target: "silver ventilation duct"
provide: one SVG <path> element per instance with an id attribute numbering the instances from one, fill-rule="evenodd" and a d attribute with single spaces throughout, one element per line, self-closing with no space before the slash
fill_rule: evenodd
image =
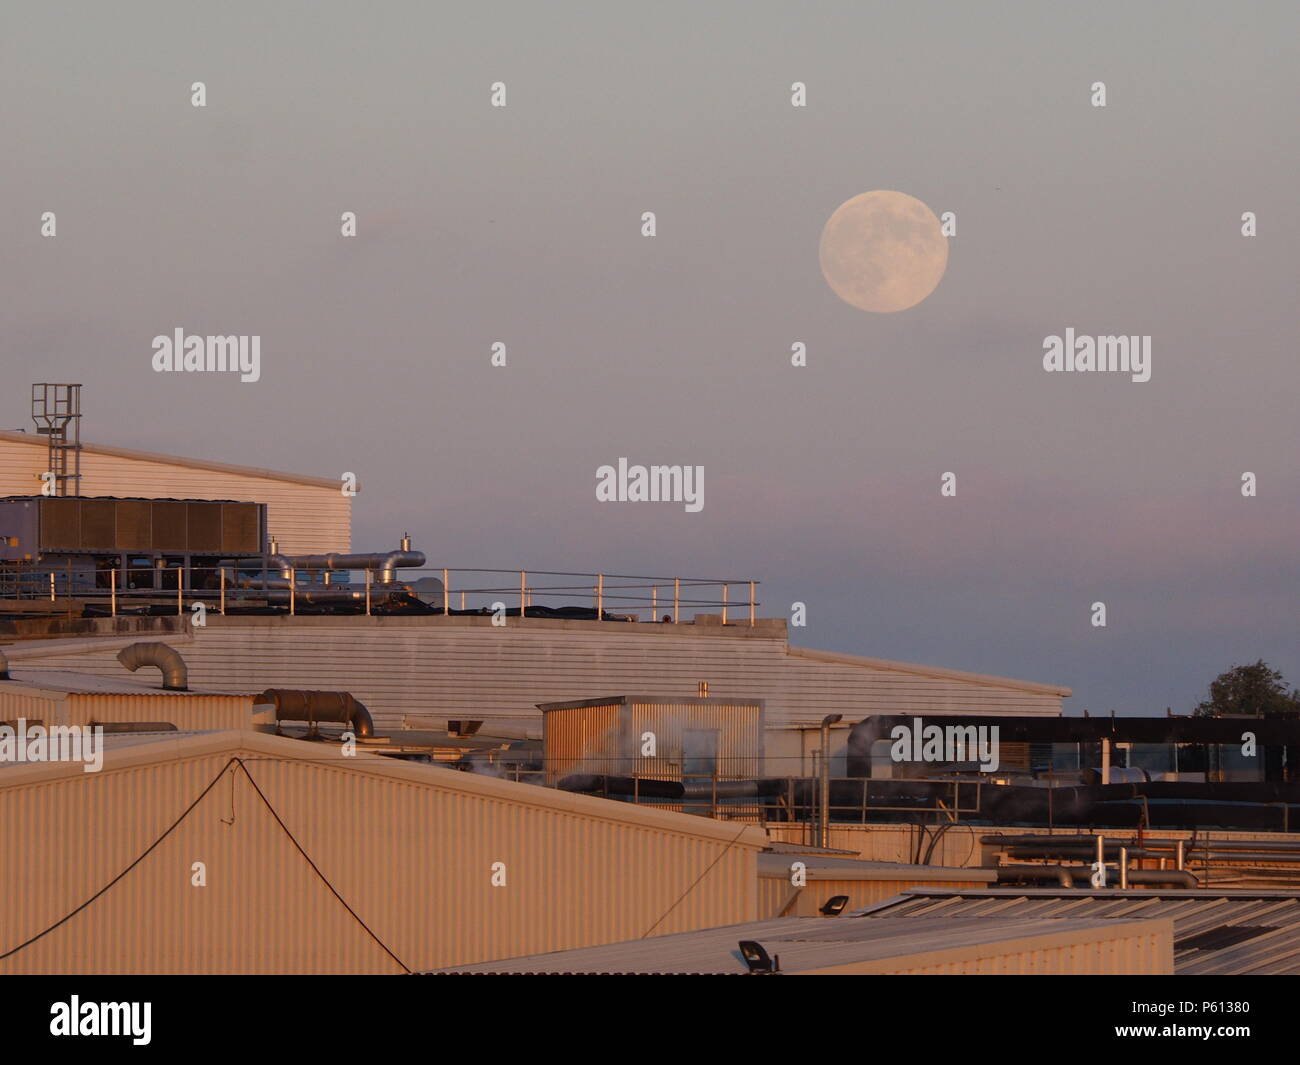
<path id="1" fill-rule="evenodd" d="M 143 666 L 153 666 L 159 668 L 163 677 L 163 686 L 164 690 L 188 691 L 188 670 L 183 658 L 175 649 L 161 642 L 136 642 L 122 649 L 117 656 L 117 660 L 127 669 L 134 672 Z"/>

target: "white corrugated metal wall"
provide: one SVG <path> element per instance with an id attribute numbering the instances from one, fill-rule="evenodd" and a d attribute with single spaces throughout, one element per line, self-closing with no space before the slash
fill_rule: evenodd
<path id="1" fill-rule="evenodd" d="M 264 503 L 268 505 L 268 532 L 279 539 L 281 550 L 287 553 L 317 553 L 351 550 L 351 499 L 341 493 L 340 486 L 308 478 L 296 480 L 136 458 L 99 452 L 89 448 L 83 452 L 81 494 L 149 498 L 223 498 Z M 0 438 L 0 495 L 33 495 L 41 492 L 40 474 L 47 466 L 47 449 L 44 440 L 16 441 L 10 438 Z"/>
<path id="2" fill-rule="evenodd" d="M 395 617 L 227 618 L 209 615 L 208 624 L 181 647 L 196 687 L 254 692 L 273 686 L 348 690 L 366 703 L 380 726 L 400 727 L 407 715 L 502 720 L 539 725 L 538 703 L 606 697 L 620 691 L 693 696 L 704 679 L 713 697 L 765 699 L 767 724 L 815 724 L 830 712 L 854 721 L 871 714 L 956 713 L 1060 715 L 1061 695 L 822 661 L 789 653 L 782 630 L 515 619 L 504 627 L 493 627 L 488 618 Z M 120 674 L 115 643 L 108 650 L 41 658 L 42 668 L 64 668 L 106 674 Z"/>

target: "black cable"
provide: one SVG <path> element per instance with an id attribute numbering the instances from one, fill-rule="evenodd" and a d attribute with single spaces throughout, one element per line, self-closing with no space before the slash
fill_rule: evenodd
<path id="1" fill-rule="evenodd" d="M 0 955 L 0 960 L 4 960 L 31 945 L 69 921 L 110 890 L 146 858 L 176 829 L 219 782 L 232 765 L 238 765 L 278 825 L 318 877 L 365 932 L 409 975 L 412 971 L 369 927 L 348 904 L 324 875 L 290 831 L 260 788 L 243 760 L 232 756 L 213 779 L 170 826 L 142 853 L 121 872 L 87 900 L 51 925 L 22 943 Z"/>
<path id="2" fill-rule="evenodd" d="M 413 971 L 380 939 L 348 904 L 321 871 L 286 826 L 275 809 L 263 793 L 242 759 L 236 758 L 231 760 L 238 762 L 257 794 L 282 830 L 319 878 L 354 919 L 366 932 L 402 969 L 407 975 Z"/>
<path id="3" fill-rule="evenodd" d="M 114 886 L 138 865 L 170 835 L 220 780 L 227 770 L 237 759 L 232 757 L 200 794 L 165 832 L 127 867 L 107 884 L 79 906 L 53 924 L 21 944 L 0 955 L 0 960 L 10 957 L 55 930 L 85 909 Z"/>
<path id="4" fill-rule="evenodd" d="M 647 938 L 659 924 L 663 922 L 672 911 L 687 897 L 712 869 L 727 853 L 750 825 L 743 823 L 740 832 L 730 841 L 726 845 L 714 860 L 654 923 L 640 938 Z"/>

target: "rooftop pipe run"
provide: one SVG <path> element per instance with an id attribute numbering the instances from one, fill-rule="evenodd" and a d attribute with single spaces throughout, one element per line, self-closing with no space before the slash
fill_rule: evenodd
<path id="1" fill-rule="evenodd" d="M 134 672 L 143 666 L 156 666 L 162 673 L 164 690 L 179 691 L 188 691 L 188 670 L 183 658 L 175 649 L 161 642 L 136 642 L 122 649 L 117 656 L 117 660 L 128 670 Z"/>
<path id="2" fill-rule="evenodd" d="M 289 580 L 294 570 L 338 571 L 355 570 L 380 571 L 380 582 L 387 583 L 395 581 L 395 571 L 400 568 L 418 568 L 426 565 L 427 560 L 424 552 L 405 550 L 395 550 L 385 553 L 362 553 L 354 554 L 332 553 L 321 555 L 289 555 L 273 554 L 268 556 L 268 564 L 279 570 L 282 577 Z"/>
<path id="3" fill-rule="evenodd" d="M 348 692 L 284 689 L 268 689 L 256 698 L 258 703 L 274 706 L 277 724 L 290 721 L 307 723 L 310 735 L 317 733 L 317 724 L 322 722 L 349 726 L 357 739 L 371 738 L 374 731 L 373 720 L 366 706 Z"/>

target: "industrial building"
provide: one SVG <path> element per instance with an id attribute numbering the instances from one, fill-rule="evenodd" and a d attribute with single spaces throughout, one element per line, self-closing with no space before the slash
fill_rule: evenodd
<path id="1" fill-rule="evenodd" d="M 1006 919 L 1111 920 L 1121 924 L 1134 920 L 1171 920 L 1174 927 L 1173 958 L 1176 975 L 1300 975 L 1300 895 L 1293 891 L 1225 890 L 1136 890 L 1118 893 L 1062 889 L 1002 889 L 978 891 L 915 888 L 860 912 L 859 917 L 890 922 L 916 920 L 923 926 L 938 917 L 962 923 L 983 920 L 998 922 Z"/>
<path id="2" fill-rule="evenodd" d="M 441 974 L 571 975 L 1166 975 L 1172 972 L 1173 922 L 1167 918 L 1143 917 L 1112 921 L 1083 917 L 1048 920 L 1010 916 L 979 921 L 936 917 L 930 920 L 865 920 L 853 918 L 785 918 L 614 944 L 444 969 Z"/>
<path id="3" fill-rule="evenodd" d="M 0 933 L 0 973 L 402 973 L 708 927 L 757 918 L 756 855 L 765 842 L 762 830 L 633 806 L 358 752 L 249 730 L 114 736 L 100 772 L 86 773 L 78 763 L 3 764 L 0 774 L 0 887 L 6 914 Z"/>
<path id="4" fill-rule="evenodd" d="M 370 705 L 377 724 L 394 728 L 445 727 L 446 720 L 472 720 L 541 728 L 539 704 L 601 698 L 620 692 L 650 692 L 660 696 L 697 696 L 700 681 L 707 681 L 711 697 L 757 699 L 765 705 L 767 760 L 807 758 L 797 729 L 784 741 L 770 730 L 815 725 L 829 712 L 855 722 L 868 715 L 905 711 L 930 714 L 998 713 L 1058 716 L 1070 689 L 846 655 L 833 655 L 791 646 L 784 619 L 761 619 L 759 624 L 660 624 L 531 617 L 494 625 L 491 616 L 219 616 L 210 611 L 205 624 L 165 638 L 185 654 L 197 684 L 253 692 L 269 687 L 318 687 L 351 691 Z M 107 639 L 101 649 L 84 640 L 74 649 L 21 647 L 21 655 L 40 655 L 52 667 L 111 673 L 116 647 Z M 837 731 L 834 775 L 844 775 L 848 729 Z"/>
<path id="5" fill-rule="evenodd" d="M 711 698 L 707 696 L 667 698 L 627 695 L 607 698 L 543 704 L 543 754 L 547 784 L 554 785 L 575 774 L 676 782 L 750 780 L 765 773 L 764 744 L 764 709 L 761 700 Z"/>
<path id="6" fill-rule="evenodd" d="M 96 497 L 145 498 L 248 501 L 267 505 L 267 533 L 278 540 L 283 550 L 290 553 L 347 552 L 351 547 L 351 496 L 343 494 L 341 479 L 302 475 L 78 441 L 80 480 L 69 486 L 72 494 Z M 52 471 L 50 435 L 37 432 L 0 431 L 0 496 L 33 496 L 42 494 L 43 475 Z"/>

